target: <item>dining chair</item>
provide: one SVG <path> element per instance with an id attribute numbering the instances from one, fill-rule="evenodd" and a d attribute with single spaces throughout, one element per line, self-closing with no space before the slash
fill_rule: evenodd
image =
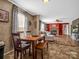
<path id="1" fill-rule="evenodd" d="M 14 48 L 14 59 L 18 59 L 19 53 L 20 55 L 20 59 L 24 58 L 23 57 L 23 55 L 27 54 L 26 53 L 26 49 L 29 49 L 29 56 L 30 54 L 30 49 L 31 51 L 30 44 L 31 43 L 24 43 L 20 42 L 25 40 L 21 39 L 20 38 L 20 34 L 18 33 L 12 33 L 13 40 Z M 24 53 L 25 53 L 26 54 L 24 54 Z"/>
<path id="2" fill-rule="evenodd" d="M 47 46 L 47 51 L 48 49 L 48 42 L 49 41 L 45 40 L 45 36 L 44 35 L 41 39 L 40 37 L 40 42 L 39 40 L 38 44 L 36 44 L 35 48 L 35 52 L 36 58 L 34 59 L 37 59 L 37 50 L 40 50 L 41 52 L 41 59 L 43 59 L 43 51 L 46 46 Z"/>

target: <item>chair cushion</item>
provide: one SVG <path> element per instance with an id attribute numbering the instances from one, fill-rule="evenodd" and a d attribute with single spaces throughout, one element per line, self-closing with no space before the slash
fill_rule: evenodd
<path id="1" fill-rule="evenodd" d="M 21 46 L 22 48 L 30 46 L 30 44 L 26 44 L 22 43 Z"/>
<path id="2" fill-rule="evenodd" d="M 24 41 L 21 41 L 22 44 L 26 44 L 28 42 Z"/>

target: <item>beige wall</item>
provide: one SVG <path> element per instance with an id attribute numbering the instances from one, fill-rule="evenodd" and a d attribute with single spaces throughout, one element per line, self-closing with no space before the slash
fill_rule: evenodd
<path id="1" fill-rule="evenodd" d="M 10 3 L 6 0 L 0 0 L 0 9 L 1 9 L 5 10 L 9 12 L 9 19 L 8 23 L 2 22 L 0 22 L 0 40 L 3 40 L 5 43 L 5 52 L 6 52 L 12 49 L 11 42 L 11 23 L 12 11 L 12 4 Z"/>
<path id="2" fill-rule="evenodd" d="M 9 19 L 8 23 L 2 22 L 0 22 L 0 40 L 3 40 L 5 43 L 5 52 L 7 52 L 13 49 L 12 46 L 11 32 L 11 28 L 12 24 L 11 25 L 12 19 L 12 5 L 14 5 L 10 3 L 6 0 L 0 0 L 0 9 L 1 9 L 5 10 L 9 12 Z M 39 16 L 33 16 L 26 12 L 27 17 L 28 19 L 31 23 L 30 27 L 29 25 L 29 30 L 32 31 L 40 32 L 39 31 Z M 36 29 L 35 27 L 36 25 Z"/>
<path id="3" fill-rule="evenodd" d="M 39 15 L 35 15 L 33 18 L 33 28 L 32 32 L 36 32 L 34 33 L 38 35 L 39 33 L 39 24 L 40 16 Z"/>
<path id="4" fill-rule="evenodd" d="M 34 25 L 33 20 L 33 16 L 26 12 L 27 18 L 31 23 L 31 26 L 30 24 L 28 30 L 32 31 L 33 29 L 33 23 Z"/>
<path id="5" fill-rule="evenodd" d="M 26 12 L 27 18 L 31 23 L 31 25 L 30 25 L 28 30 L 32 32 L 36 32 L 36 34 L 39 34 L 39 17 L 41 16 L 37 15 L 34 15 L 36 16 L 30 15 L 30 14 Z M 35 29 L 35 27 L 36 27 L 36 28 Z"/>

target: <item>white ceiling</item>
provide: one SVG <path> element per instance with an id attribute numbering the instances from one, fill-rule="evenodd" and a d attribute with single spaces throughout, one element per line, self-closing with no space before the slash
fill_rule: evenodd
<path id="1" fill-rule="evenodd" d="M 69 22 L 79 17 L 79 0 L 49 0 L 48 4 L 44 4 L 43 1 L 44 0 L 10 0 L 8 0 L 13 2 L 14 1 L 14 3 L 15 3 L 20 7 L 24 8 L 26 10 L 30 11 L 31 14 L 36 15 L 34 14 L 41 15 L 41 20 L 48 22 L 51 22 L 52 20 L 52 22 L 56 20 L 57 19 L 58 19 L 64 22 Z M 46 21 L 47 20 L 49 21 Z"/>

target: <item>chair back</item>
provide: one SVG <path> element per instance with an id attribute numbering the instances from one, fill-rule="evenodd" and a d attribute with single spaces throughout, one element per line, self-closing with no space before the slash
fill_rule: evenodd
<path id="1" fill-rule="evenodd" d="M 42 43 L 46 42 L 45 41 L 45 36 L 42 36 L 37 42 L 37 44 Z"/>
<path id="2" fill-rule="evenodd" d="M 20 39 L 20 34 L 18 33 L 12 33 L 13 42 L 14 46 L 15 49 L 20 46 L 21 42 L 19 39 Z"/>

